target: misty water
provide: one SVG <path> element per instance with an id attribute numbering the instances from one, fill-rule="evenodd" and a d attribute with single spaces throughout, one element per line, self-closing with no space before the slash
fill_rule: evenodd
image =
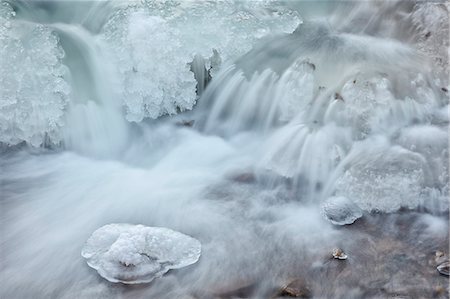
<path id="1" fill-rule="evenodd" d="M 449 258 L 449 136 L 448 2 L 388 1 L 184 1 L 172 0 L 114 1 L 0 1 L 0 158 L 1 298 L 277 298 L 287 294 L 284 286 L 295 280 L 302 296 L 316 298 L 448 298 L 448 278 L 435 269 Z M 91 234 L 103 225 L 125 223 L 168 228 L 195 238 L 201 245 L 200 261 L 181 269 L 172 270 L 147 284 L 131 285 L 108 282 L 87 265 L 80 252 Z M 338 247 L 346 253 L 347 260 L 333 259 L 332 252 Z"/>

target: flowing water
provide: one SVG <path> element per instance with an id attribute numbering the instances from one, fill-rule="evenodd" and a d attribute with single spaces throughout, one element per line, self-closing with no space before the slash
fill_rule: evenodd
<path id="1" fill-rule="evenodd" d="M 448 296 L 448 278 L 437 273 L 434 255 L 438 249 L 448 255 L 449 229 L 449 191 L 448 2 L 383 1 L 308 1 L 10 1 L 1 1 L 0 16 L 1 96 L 0 109 L 1 297 L 10 298 L 275 298 L 280 287 L 293 279 L 302 279 L 314 298 L 424 298 Z M 197 238 L 203 246 L 199 263 L 170 273 L 148 284 L 133 287 L 106 282 L 87 266 L 79 252 L 94 230 L 108 223 L 128 223 L 171 228 Z M 355 224 L 340 226 L 325 217 L 324 203 L 332 204 L 335 197 L 344 197 L 359 210 Z M 334 247 L 340 247 L 350 256 L 345 262 L 329 258 Z"/>

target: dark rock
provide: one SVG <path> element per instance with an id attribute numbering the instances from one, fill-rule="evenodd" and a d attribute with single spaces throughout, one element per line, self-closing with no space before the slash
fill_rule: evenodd
<path id="1" fill-rule="evenodd" d="M 336 100 L 339 100 L 344 101 L 344 100 L 341 94 L 336 92 L 334 96 L 335 101 Z"/>
<path id="2" fill-rule="evenodd" d="M 194 125 L 195 121 L 193 120 L 188 120 L 190 121 L 184 120 L 178 122 L 177 121 L 176 126 L 185 127 L 192 127 Z"/>
<path id="3" fill-rule="evenodd" d="M 250 184 L 250 183 L 254 183 L 256 179 L 254 174 L 250 172 L 245 172 L 247 173 L 242 173 L 234 175 L 230 178 L 231 180 L 236 182 Z"/>

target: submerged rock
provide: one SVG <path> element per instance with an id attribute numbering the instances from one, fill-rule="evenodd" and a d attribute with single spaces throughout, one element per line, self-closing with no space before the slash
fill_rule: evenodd
<path id="1" fill-rule="evenodd" d="M 183 127 L 192 127 L 194 125 L 195 121 L 193 120 L 183 120 L 178 122 L 177 121 L 176 126 Z"/>
<path id="2" fill-rule="evenodd" d="M 178 269 L 192 264 L 198 261 L 201 251 L 201 245 L 199 241 L 187 235 L 166 228 L 158 227 L 147 227 L 142 225 L 120 224 L 110 224 L 102 227 L 95 231 L 87 241 L 80 254 L 86 259 L 89 266 L 97 270 L 99 275 L 111 282 L 129 284 L 147 283 L 162 275 L 171 269 Z"/>
<path id="3" fill-rule="evenodd" d="M 258 285 L 257 282 L 251 279 L 235 279 L 228 281 L 224 281 L 218 282 L 218 285 L 215 285 L 211 294 L 208 294 L 208 296 L 215 298 L 248 298 L 254 292 Z M 202 298 L 206 297 L 203 294 Z"/>
<path id="4" fill-rule="evenodd" d="M 283 287 L 280 291 L 279 296 L 284 297 L 289 297 L 306 298 L 310 298 L 312 297 L 312 293 L 307 284 L 303 279 L 295 279 L 288 284 Z"/>
<path id="5" fill-rule="evenodd" d="M 256 180 L 255 174 L 251 172 L 244 172 L 242 173 L 235 174 L 229 178 L 233 181 L 240 183 L 246 184 L 250 184 L 255 182 Z"/>
<path id="6" fill-rule="evenodd" d="M 354 203 L 346 197 L 338 196 L 340 197 L 332 197 L 325 201 L 322 206 L 323 212 L 326 218 L 331 222 L 336 225 L 342 225 L 351 224 L 363 215 L 362 210 Z"/>

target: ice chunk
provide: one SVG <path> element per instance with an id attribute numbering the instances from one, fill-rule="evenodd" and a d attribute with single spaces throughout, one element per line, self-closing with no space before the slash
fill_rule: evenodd
<path id="1" fill-rule="evenodd" d="M 449 25 L 448 27 L 449 19 L 449 5 L 442 3 L 435 3 L 431 2 L 419 2 L 415 5 L 410 17 L 417 36 L 415 41 L 418 48 L 425 53 L 429 55 L 440 68 L 445 69 L 448 73 L 448 69 Z"/>
<path id="2" fill-rule="evenodd" d="M 429 177 L 429 171 L 426 161 L 422 155 L 409 151 L 398 146 L 391 146 L 384 138 L 373 138 L 360 143 L 356 143 L 344 162 L 346 169 L 336 182 L 336 195 L 346 196 L 352 200 L 361 208 L 368 211 L 377 210 L 387 212 L 392 212 L 397 210 L 402 207 L 414 208 L 418 206 L 422 199 L 422 193 Z"/>
<path id="3" fill-rule="evenodd" d="M 127 5 L 118 9 L 104 27 L 101 36 L 109 51 L 112 62 L 117 65 L 128 121 L 140 122 L 143 118 L 155 118 L 164 115 L 192 109 L 197 100 L 196 89 L 197 82 L 189 66 L 196 56 L 204 58 L 207 70 L 212 74 L 216 73 L 222 63 L 229 62 L 250 50 L 255 40 L 272 33 L 293 32 L 300 22 L 298 14 L 272 2 L 241 3 L 240 1 L 157 1 L 152 0 Z"/>
<path id="4" fill-rule="evenodd" d="M 64 53 L 58 42 L 58 38 L 49 27 L 28 22 L 21 22 L 15 19 L 15 13 L 7 2 L 2 2 L 0 6 L 0 50 L 1 64 L 0 81 L 2 97 L 0 103 L 0 142 L 12 145 L 25 141 L 35 146 L 40 146 L 43 142 L 59 143 L 61 139 L 60 129 L 64 124 L 64 110 L 69 98 L 70 88 L 65 79 L 66 69 L 62 63 Z"/>
<path id="5" fill-rule="evenodd" d="M 325 217 L 335 225 L 342 225 L 351 224 L 363 215 L 362 210 L 353 202 L 349 199 L 342 196 L 332 197 L 328 199 L 323 203 L 322 207 Z"/>
<path id="6" fill-rule="evenodd" d="M 176 28 L 172 28 L 165 20 L 157 16 L 150 16 L 147 12 L 137 11 L 124 15 L 120 14 L 113 17 L 107 24 L 104 38 L 109 45 L 113 59 L 118 66 L 122 83 L 124 104 L 127 110 L 127 120 L 139 122 L 145 117 L 156 118 L 165 114 L 175 114 L 177 109 L 184 110 L 192 108 L 196 100 L 196 81 L 188 63 L 192 60 L 179 43 L 180 33 Z"/>
<path id="7" fill-rule="evenodd" d="M 192 264 L 198 261 L 201 251 L 201 245 L 199 241 L 187 235 L 166 228 L 158 227 L 147 227 L 142 225 L 120 224 L 110 224 L 102 227 L 95 231 L 87 241 L 82 250 L 82 256 L 87 259 L 88 265 L 97 270 L 100 276 L 112 282 L 118 282 L 129 284 L 147 283 L 162 275 L 171 269 L 178 269 Z"/>

